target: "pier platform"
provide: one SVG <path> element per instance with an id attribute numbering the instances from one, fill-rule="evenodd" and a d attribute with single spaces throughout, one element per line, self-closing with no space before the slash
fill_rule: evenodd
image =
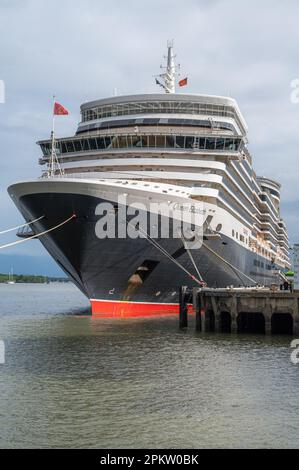
<path id="1" fill-rule="evenodd" d="M 185 304 L 192 299 L 196 319 L 195 324 L 198 331 L 249 333 L 282 334 L 299 335 L 299 311 L 298 307 L 299 297 L 299 291 L 293 292 L 275 289 L 265 288 L 199 288 L 189 289 L 182 286 L 180 297 L 180 327 L 186 327 L 188 322 Z"/>

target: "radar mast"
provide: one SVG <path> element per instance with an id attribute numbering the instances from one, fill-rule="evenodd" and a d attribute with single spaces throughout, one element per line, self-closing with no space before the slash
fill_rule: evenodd
<path id="1" fill-rule="evenodd" d="M 156 83 L 164 89 L 166 93 L 175 93 L 175 84 L 178 73 L 179 66 L 177 66 L 175 60 L 176 56 L 173 51 L 173 40 L 167 42 L 168 53 L 167 56 L 163 56 L 167 59 L 167 63 L 166 67 L 161 65 L 161 69 L 162 68 L 166 69 L 164 73 L 157 75 L 163 80 L 162 84 L 156 77 Z"/>

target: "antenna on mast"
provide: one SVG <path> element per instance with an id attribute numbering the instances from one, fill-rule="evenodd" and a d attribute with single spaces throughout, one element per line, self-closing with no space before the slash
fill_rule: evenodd
<path id="1" fill-rule="evenodd" d="M 158 75 L 158 77 L 162 78 L 163 82 L 162 84 L 156 77 L 156 83 L 164 89 L 166 93 L 175 93 L 175 85 L 176 77 L 178 74 L 177 70 L 181 66 L 177 66 L 175 62 L 176 55 L 174 55 L 173 48 L 173 40 L 167 42 L 168 53 L 166 59 L 167 59 L 167 63 L 166 67 L 161 65 L 161 69 L 162 68 L 166 69 L 164 73 Z"/>

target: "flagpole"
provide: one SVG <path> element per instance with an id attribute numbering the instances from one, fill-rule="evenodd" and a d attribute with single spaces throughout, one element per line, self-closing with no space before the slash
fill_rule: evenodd
<path id="1" fill-rule="evenodd" d="M 52 132 L 54 136 L 55 126 L 55 115 L 54 110 L 56 97 L 57 96 L 53 95 L 53 117 L 52 128 Z"/>
<path id="2" fill-rule="evenodd" d="M 60 175 L 64 175 L 64 170 L 61 168 L 58 156 L 57 151 L 55 140 L 55 115 L 65 115 L 69 113 L 63 106 L 56 102 L 56 97 L 57 96 L 53 95 L 53 109 L 52 121 L 51 144 L 51 152 L 49 161 L 48 166 L 48 177 L 55 177 L 55 171 L 57 171 Z"/>
<path id="3" fill-rule="evenodd" d="M 51 137 L 52 141 L 51 148 L 51 158 L 50 173 L 50 177 L 55 175 L 54 174 L 55 156 L 55 111 L 54 113 L 55 101 L 56 97 L 57 96 L 53 95 L 52 120 L 52 130 Z"/>

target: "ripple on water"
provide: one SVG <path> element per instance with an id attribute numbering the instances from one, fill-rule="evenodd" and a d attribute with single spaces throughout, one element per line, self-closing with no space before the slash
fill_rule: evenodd
<path id="1" fill-rule="evenodd" d="M 297 397 L 299 368 L 290 363 L 290 338 L 236 335 L 195 334 L 192 326 L 185 332 L 179 332 L 177 318 L 143 319 L 114 319 L 95 320 L 90 317 L 86 300 L 71 284 L 54 286 L 0 286 L 0 336 L 6 343 L 6 364 L 0 366 L 0 447 L 7 447 L 186 447 L 298 447 L 298 402 Z"/>

